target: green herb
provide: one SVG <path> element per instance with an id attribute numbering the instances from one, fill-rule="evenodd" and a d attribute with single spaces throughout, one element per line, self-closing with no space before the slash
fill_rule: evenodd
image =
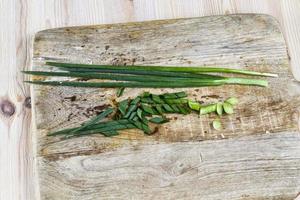
<path id="1" fill-rule="evenodd" d="M 260 76 L 264 76 L 277 77 L 277 75 L 276 74 L 268 73 L 264 73 L 246 70 L 242 70 L 225 68 L 202 67 L 191 67 L 169 66 L 122 66 L 102 65 L 80 64 L 66 63 L 50 62 L 46 62 L 47 65 L 59 67 L 70 68 L 80 68 L 95 69 L 99 69 L 120 70 L 138 70 L 153 71 L 153 70 L 157 71 L 178 72 L 183 72 L 204 73 L 210 72 L 217 73 L 232 73 L 250 75 Z"/>
<path id="2" fill-rule="evenodd" d="M 188 103 L 188 100 L 186 99 L 181 98 L 179 99 L 164 99 L 164 103 L 165 102 L 169 104 L 183 104 Z"/>
<path id="3" fill-rule="evenodd" d="M 264 87 L 268 86 L 268 82 L 265 80 L 256 79 L 236 78 L 211 79 L 185 79 L 171 78 L 167 81 L 163 79 L 151 79 L 144 77 L 125 77 L 123 76 L 118 79 L 136 80 L 135 81 L 123 82 L 94 82 L 62 81 L 25 81 L 25 82 L 33 84 L 43 85 L 60 86 L 82 87 L 99 88 L 117 88 L 121 87 L 136 88 L 178 88 L 197 87 L 214 86 L 218 86 L 228 84 L 251 85 L 261 86 Z M 111 80 L 116 80 L 115 78 Z"/>
<path id="4" fill-rule="evenodd" d="M 174 112 L 171 106 L 167 104 L 164 104 L 162 105 L 163 107 L 166 111 L 167 112 L 171 113 Z"/>
<path id="5" fill-rule="evenodd" d="M 156 124 L 160 124 L 168 122 L 168 120 L 164 117 L 153 117 L 155 118 L 151 118 L 149 121 Z"/>
<path id="6" fill-rule="evenodd" d="M 219 119 L 215 119 L 212 123 L 213 128 L 217 130 L 221 130 L 222 128 L 221 121 Z"/>
<path id="7" fill-rule="evenodd" d="M 35 71 L 23 71 L 23 73 L 28 74 L 42 76 L 63 77 L 74 77 L 92 79 L 116 80 L 119 81 L 127 81 L 148 82 L 156 81 L 163 82 L 168 82 L 171 80 L 175 80 L 182 81 L 180 80 L 186 81 L 190 79 L 186 77 L 171 77 L 168 79 L 162 76 L 158 75 L 142 75 L 144 76 L 139 75 L 135 75 L 129 74 L 131 75 L 126 75 L 114 73 L 115 74 L 107 73 L 100 73 L 80 72 L 55 72 Z M 192 79 L 195 80 L 199 81 L 203 79 L 203 82 L 206 82 L 206 80 L 213 80 L 210 78 L 205 78 L 201 75 Z M 218 79 L 224 79 L 223 77 L 219 77 Z"/>
<path id="8" fill-rule="evenodd" d="M 230 103 L 232 105 L 236 105 L 238 103 L 238 99 L 234 97 L 232 97 L 228 98 L 225 102 Z"/>
<path id="9" fill-rule="evenodd" d="M 155 103 L 159 103 L 160 104 L 165 102 L 157 95 L 152 94 L 152 98 Z"/>
<path id="10" fill-rule="evenodd" d="M 187 97 L 187 94 L 184 92 L 177 92 L 175 93 L 166 93 L 162 95 L 160 95 L 162 98 L 167 99 L 174 99 L 183 98 Z"/>
<path id="11" fill-rule="evenodd" d="M 130 120 L 132 120 L 136 117 L 137 113 L 138 112 L 132 112 L 129 117 Z"/>
<path id="12" fill-rule="evenodd" d="M 80 127 L 72 131 L 71 132 L 71 133 L 75 133 L 80 131 L 86 128 L 91 125 L 96 123 L 100 121 L 106 117 L 114 111 L 114 109 L 110 108 L 108 108 L 108 109 L 104 111 L 100 114 L 92 119 L 88 122 L 84 124 Z"/>
<path id="13" fill-rule="evenodd" d="M 138 106 L 137 104 L 139 103 L 140 99 L 140 97 L 136 97 L 135 99 L 131 101 L 130 105 L 125 115 L 124 114 L 124 118 L 129 118 L 132 112 L 136 110 Z"/>
<path id="14" fill-rule="evenodd" d="M 159 114 L 163 114 L 164 112 L 163 107 L 162 109 L 162 105 L 155 105 L 155 108 Z"/>
<path id="15" fill-rule="evenodd" d="M 173 104 L 169 106 L 173 109 L 172 110 L 171 112 L 180 113 L 180 111 L 176 104 Z"/>
<path id="16" fill-rule="evenodd" d="M 25 82 L 33 84 L 41 85 L 60 86 L 80 87 L 95 88 L 117 88 L 121 87 L 136 88 L 180 88 L 193 87 L 214 86 L 218 86 L 222 84 L 218 83 L 198 83 L 174 82 L 81 82 L 71 81 L 73 82 L 65 81 L 25 81 Z"/>
<path id="17" fill-rule="evenodd" d="M 115 120 L 111 121 L 101 122 L 94 124 L 92 124 L 83 129 L 84 130 L 74 132 L 72 132 L 80 127 L 77 127 L 54 132 L 48 134 L 49 136 L 64 135 L 68 134 L 71 135 L 84 135 L 98 133 L 102 131 L 106 131 L 115 130 L 125 129 L 135 127 L 126 119 L 122 119 L 120 120 Z"/>
<path id="18" fill-rule="evenodd" d="M 223 104 L 223 108 L 225 112 L 225 113 L 229 114 L 233 114 L 233 108 L 232 104 L 225 102 Z"/>
<path id="19" fill-rule="evenodd" d="M 118 88 L 116 94 L 117 97 L 121 97 L 123 95 L 125 88 L 126 87 L 120 87 L 122 88 Z"/>
<path id="20" fill-rule="evenodd" d="M 119 103 L 118 109 L 124 117 L 124 115 L 125 115 L 127 110 L 129 106 L 129 100 L 127 99 L 122 101 Z"/>
<path id="21" fill-rule="evenodd" d="M 141 120 L 143 117 L 143 112 L 139 107 L 137 110 L 137 115 Z"/>
<path id="22" fill-rule="evenodd" d="M 216 107 L 216 111 L 219 116 L 221 116 L 223 113 L 223 104 L 219 102 L 220 103 L 217 103 Z"/>
<path id="23" fill-rule="evenodd" d="M 110 137 L 115 136 L 120 134 L 116 131 L 114 130 L 113 130 L 109 131 L 102 131 L 102 134 L 107 137 Z"/>
<path id="24" fill-rule="evenodd" d="M 188 101 L 188 105 L 190 109 L 191 108 L 193 110 L 199 111 L 201 106 L 200 103 L 192 101 Z"/>
<path id="25" fill-rule="evenodd" d="M 152 107 L 145 104 L 141 104 L 141 106 L 142 110 L 150 114 L 155 115 L 156 113 Z"/>
<path id="26" fill-rule="evenodd" d="M 142 122 L 138 121 L 134 121 L 133 123 L 135 126 L 137 128 L 143 131 L 145 132 L 143 133 L 150 134 L 151 134 L 151 131 L 148 125 Z"/>
<path id="27" fill-rule="evenodd" d="M 179 109 L 180 113 L 185 115 L 190 113 L 191 111 L 188 106 L 187 106 L 183 104 L 184 105 L 177 105 L 178 109 Z"/>
<path id="28" fill-rule="evenodd" d="M 142 103 L 150 103 L 148 104 L 156 103 L 150 98 L 152 97 L 142 97 L 141 100 Z"/>
<path id="29" fill-rule="evenodd" d="M 211 105 L 202 106 L 200 109 L 200 115 L 202 115 L 214 112 L 216 111 L 216 104 L 209 104 Z"/>

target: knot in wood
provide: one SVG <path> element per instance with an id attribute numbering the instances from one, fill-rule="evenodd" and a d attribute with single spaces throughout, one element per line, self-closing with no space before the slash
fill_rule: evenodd
<path id="1" fill-rule="evenodd" d="M 4 100 L 0 102 L 0 109 L 2 114 L 6 117 L 11 117 L 15 112 L 15 105 L 11 102 L 8 100 Z"/>
<path id="2" fill-rule="evenodd" d="M 31 107 L 31 97 L 26 97 L 24 103 L 24 105 L 25 107 L 30 109 Z"/>

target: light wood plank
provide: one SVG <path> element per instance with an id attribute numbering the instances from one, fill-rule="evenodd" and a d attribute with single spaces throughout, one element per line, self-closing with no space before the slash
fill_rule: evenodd
<path id="1" fill-rule="evenodd" d="M 45 177 L 41 181 L 42 199 L 121 199 L 198 199 L 208 200 L 225 199 L 260 200 L 264 199 L 291 200 L 295 198 L 300 190 L 300 148 L 299 144 L 300 138 L 299 134 L 291 133 L 282 133 L 278 134 L 268 134 L 260 137 L 256 136 L 251 136 L 238 139 L 232 139 L 216 141 L 209 141 L 194 143 L 182 143 L 147 145 L 142 145 L 120 148 L 114 151 L 90 156 L 78 156 L 65 159 L 59 159 L 50 161 L 40 156 L 38 165 L 42 166 L 40 174 Z"/>

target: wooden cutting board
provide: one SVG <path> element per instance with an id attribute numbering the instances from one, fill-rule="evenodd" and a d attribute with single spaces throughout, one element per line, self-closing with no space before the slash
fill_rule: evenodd
<path id="1" fill-rule="evenodd" d="M 79 63 L 90 63 L 124 65 L 155 65 L 212 66 L 238 68 L 277 73 L 280 78 L 269 78 L 269 88 L 242 86 L 211 87 L 184 89 L 127 89 L 122 97 L 117 98 L 115 89 L 89 89 L 65 87 L 33 86 L 33 100 L 37 153 L 37 163 L 41 199 L 213 199 L 293 199 L 300 190 L 300 141 L 299 132 L 300 84 L 294 81 L 290 71 L 286 44 L 277 22 L 271 16 L 248 14 L 142 22 L 134 23 L 62 28 L 47 30 L 37 33 L 34 44 L 34 52 L 33 69 L 45 69 L 44 61 L 61 61 Z M 232 96 L 239 98 L 240 102 L 233 115 L 221 117 L 224 129 L 220 131 L 213 130 L 210 124 L 215 116 L 199 116 L 195 114 L 185 116 L 171 115 L 171 122 L 160 126 L 154 136 L 146 136 L 137 130 L 123 131 L 119 136 L 108 138 L 99 135 L 63 140 L 56 137 L 46 137 L 47 132 L 64 128 L 77 126 L 89 118 L 117 101 L 140 94 L 144 90 L 156 93 L 179 91 L 186 91 L 190 98 L 208 103 L 220 101 Z"/>

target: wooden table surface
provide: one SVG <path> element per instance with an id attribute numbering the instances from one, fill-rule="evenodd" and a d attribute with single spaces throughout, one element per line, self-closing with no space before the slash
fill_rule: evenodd
<path id="1" fill-rule="evenodd" d="M 281 25 L 287 41 L 289 55 L 293 73 L 296 79 L 300 81 L 300 0 L 87 0 L 83 1 L 77 0 L 68 1 L 60 0 L 0 0 L 0 22 L 1 26 L 0 33 L 0 200 L 28 199 L 32 200 L 37 199 L 38 191 L 35 169 L 34 149 L 34 141 L 32 140 L 31 123 L 30 90 L 28 86 L 23 84 L 24 77 L 19 71 L 28 68 L 31 64 L 33 34 L 43 29 L 67 26 L 137 21 L 186 17 L 194 17 L 220 14 L 243 13 L 264 13 L 269 14 L 277 18 Z"/>

